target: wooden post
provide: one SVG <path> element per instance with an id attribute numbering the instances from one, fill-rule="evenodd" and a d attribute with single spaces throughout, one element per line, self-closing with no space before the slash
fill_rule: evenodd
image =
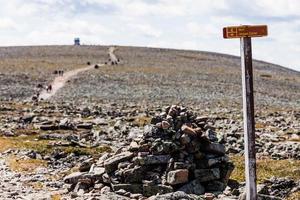
<path id="1" fill-rule="evenodd" d="M 242 76 L 243 98 L 243 104 L 244 126 L 244 144 L 245 148 L 244 152 L 245 158 L 245 166 L 246 188 L 246 200 L 257 200 L 256 177 L 256 162 L 255 139 L 255 132 L 254 109 L 253 84 L 252 56 L 251 41 L 251 37 L 241 37 L 241 56 Z"/>

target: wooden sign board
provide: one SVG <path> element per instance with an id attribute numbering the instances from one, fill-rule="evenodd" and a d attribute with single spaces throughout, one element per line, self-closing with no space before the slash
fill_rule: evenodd
<path id="1" fill-rule="evenodd" d="M 241 26 L 235 26 L 227 27 L 223 28 L 223 37 L 226 39 L 234 38 L 251 37 L 258 37 L 267 36 L 268 34 L 267 26 L 265 25 L 260 25 L 252 26 L 248 25 L 245 25 Z"/>

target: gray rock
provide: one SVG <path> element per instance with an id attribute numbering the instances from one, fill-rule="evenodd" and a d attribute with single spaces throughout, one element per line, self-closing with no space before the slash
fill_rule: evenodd
<path id="1" fill-rule="evenodd" d="M 223 181 L 226 185 L 228 181 L 230 177 L 230 176 L 234 169 L 234 164 L 231 162 L 227 162 L 223 164 L 220 167 L 220 177 L 222 181 Z"/>
<path id="2" fill-rule="evenodd" d="M 107 193 L 103 194 L 98 198 L 95 199 L 100 200 L 131 200 L 129 199 L 131 198 L 120 195 L 117 194 L 112 192 L 105 192 Z"/>
<path id="3" fill-rule="evenodd" d="M 65 178 L 64 176 L 64 182 L 68 184 L 73 184 L 77 183 L 79 179 L 83 178 L 84 175 L 88 173 L 80 172 L 75 172 L 71 174 L 66 176 Z"/>
<path id="4" fill-rule="evenodd" d="M 79 171 L 81 172 L 85 172 L 90 170 L 91 166 L 92 166 L 93 160 L 91 157 L 90 159 L 86 160 L 81 163 L 80 163 L 79 167 Z"/>
<path id="5" fill-rule="evenodd" d="M 142 181 L 144 173 L 145 173 L 145 171 L 144 167 L 138 166 L 133 167 L 135 168 L 124 170 L 123 173 L 124 181 L 127 183 L 140 183 Z"/>
<path id="6" fill-rule="evenodd" d="M 75 125 L 69 120 L 71 119 L 65 118 L 61 120 L 60 119 L 59 126 L 58 124 L 59 129 L 67 130 L 71 130 L 75 129 Z"/>
<path id="7" fill-rule="evenodd" d="M 210 143 L 206 145 L 205 145 L 203 149 L 203 151 L 210 153 L 221 155 L 225 155 L 225 146 L 223 144 L 215 143 Z"/>
<path id="8" fill-rule="evenodd" d="M 77 127 L 79 129 L 92 129 L 93 128 L 93 124 L 91 123 L 80 123 L 82 124 L 78 124 Z"/>
<path id="9" fill-rule="evenodd" d="M 167 164 L 171 157 L 170 155 L 148 155 L 144 157 L 138 157 L 139 162 L 141 165 L 145 165 L 162 164 Z"/>
<path id="10" fill-rule="evenodd" d="M 100 194 L 106 194 L 110 192 L 111 192 L 111 188 L 107 186 L 104 186 L 102 189 L 101 187 Z"/>
<path id="11" fill-rule="evenodd" d="M 217 180 L 209 182 L 208 183 L 205 187 L 206 191 L 215 192 L 215 191 L 219 191 L 221 192 L 225 189 L 226 185 L 226 184 L 220 181 L 215 181 Z"/>
<path id="12" fill-rule="evenodd" d="M 22 118 L 22 121 L 25 123 L 31 123 L 35 117 L 35 114 L 33 113 L 29 113 L 25 114 Z"/>
<path id="13" fill-rule="evenodd" d="M 228 162 L 229 160 L 230 159 L 226 156 L 223 156 L 221 157 L 208 159 L 207 161 L 208 165 L 208 167 L 210 167 L 214 165 L 219 164 L 222 162 Z"/>
<path id="14" fill-rule="evenodd" d="M 118 154 L 111 157 L 104 161 L 104 166 L 106 170 L 107 173 L 110 173 L 116 170 L 119 163 L 122 162 L 129 160 L 133 157 L 134 154 L 131 152 L 124 152 L 119 154 Z"/>
<path id="15" fill-rule="evenodd" d="M 197 178 L 200 182 L 205 182 L 219 179 L 220 177 L 220 172 L 219 168 L 214 168 L 210 169 L 197 169 L 194 171 L 194 175 L 196 179 Z"/>
<path id="16" fill-rule="evenodd" d="M 158 194 L 163 194 L 173 192 L 173 188 L 170 186 L 158 184 L 159 185 L 143 185 L 143 195 L 147 197 L 148 197 Z"/>
<path id="17" fill-rule="evenodd" d="M 177 190 L 182 191 L 188 194 L 194 194 L 199 195 L 204 194 L 205 190 L 205 189 L 202 185 L 200 180 L 198 179 L 196 179 L 184 185 L 180 188 Z"/>
<path id="18" fill-rule="evenodd" d="M 58 126 L 51 124 L 50 125 L 46 124 L 44 125 L 40 125 L 39 127 L 40 129 L 45 131 L 52 130 L 58 130 Z"/>
<path id="19" fill-rule="evenodd" d="M 156 196 L 151 196 L 153 197 L 148 198 L 148 200 L 202 200 L 202 198 L 197 196 L 198 195 L 192 195 L 184 193 L 186 192 L 181 191 L 177 191 L 175 192 L 169 193 Z"/>
<path id="20" fill-rule="evenodd" d="M 115 191 L 121 190 L 122 189 L 131 193 L 143 193 L 143 185 L 141 184 L 112 184 L 112 189 Z"/>
<path id="21" fill-rule="evenodd" d="M 96 180 L 102 181 L 102 177 L 105 172 L 105 168 L 104 167 L 92 166 L 89 172 L 90 175 L 92 176 L 93 180 L 98 181 Z"/>

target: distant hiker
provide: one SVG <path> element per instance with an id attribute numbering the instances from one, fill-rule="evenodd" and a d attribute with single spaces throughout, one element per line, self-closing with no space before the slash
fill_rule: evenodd
<path id="1" fill-rule="evenodd" d="M 36 95 L 35 94 L 32 98 L 32 101 L 37 101 L 37 99 L 38 99 Z"/>
<path id="2" fill-rule="evenodd" d="M 49 85 L 46 90 L 47 92 L 51 92 L 52 90 L 52 85 Z"/>
<path id="3" fill-rule="evenodd" d="M 43 85 L 42 84 L 38 84 L 37 87 L 37 88 L 42 89 L 43 89 Z"/>
<path id="4" fill-rule="evenodd" d="M 56 70 L 52 73 L 54 74 L 55 74 L 55 75 L 59 73 L 58 70 Z"/>
<path id="5" fill-rule="evenodd" d="M 37 102 L 38 102 L 40 93 L 38 92 L 37 94 L 32 97 L 32 101 Z"/>
<path id="6" fill-rule="evenodd" d="M 61 76 L 65 75 L 64 74 L 64 70 L 61 71 Z"/>

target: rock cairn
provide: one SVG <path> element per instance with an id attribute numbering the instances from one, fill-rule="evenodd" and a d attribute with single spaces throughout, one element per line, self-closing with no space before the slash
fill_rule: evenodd
<path id="1" fill-rule="evenodd" d="M 65 177 L 65 182 L 71 184 L 78 188 L 94 188 L 96 184 L 98 188 L 107 189 L 126 196 L 135 197 L 149 197 L 153 195 L 181 191 L 188 194 L 194 194 L 199 195 L 209 192 L 221 192 L 225 189 L 227 182 L 234 167 L 225 154 L 225 148 L 223 144 L 218 143 L 218 139 L 212 127 L 207 124 L 208 117 L 198 117 L 192 112 L 183 107 L 173 105 L 166 108 L 164 112 L 152 118 L 151 125 L 146 125 L 143 137 L 133 139 L 128 147 L 126 147 L 112 155 L 107 153 L 101 156 L 97 162 L 90 167 L 89 172 L 78 172 Z"/>

